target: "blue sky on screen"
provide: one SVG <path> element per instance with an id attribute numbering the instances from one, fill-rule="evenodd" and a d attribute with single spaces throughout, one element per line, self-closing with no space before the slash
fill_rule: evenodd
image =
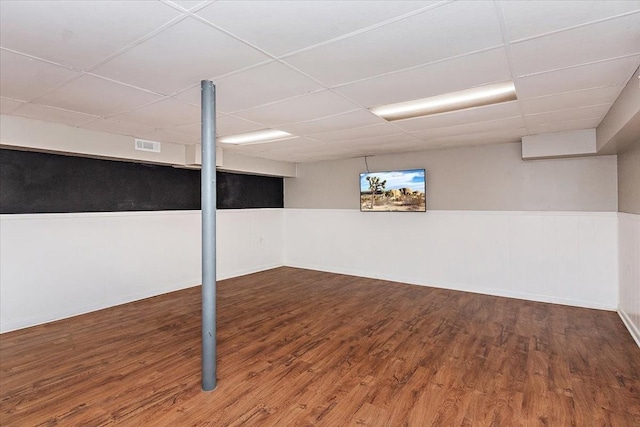
<path id="1" fill-rule="evenodd" d="M 369 184 L 365 177 L 369 176 L 374 176 L 379 177 L 381 181 L 387 180 L 385 188 L 386 190 L 403 188 L 409 188 L 415 191 L 425 191 L 425 171 L 422 169 L 414 169 L 412 170 L 382 172 L 373 172 L 369 174 L 365 173 L 360 175 L 360 185 L 361 191 L 369 191 Z"/>

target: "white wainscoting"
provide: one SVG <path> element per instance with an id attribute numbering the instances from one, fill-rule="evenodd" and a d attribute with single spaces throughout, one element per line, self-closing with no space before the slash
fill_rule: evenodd
<path id="1" fill-rule="evenodd" d="M 362 213 L 356 210 L 322 209 L 285 209 L 285 265 L 479 293 L 602 309 L 615 310 L 618 305 L 617 213 L 561 212 L 432 211 L 425 213 Z"/>
<path id="2" fill-rule="evenodd" d="M 432 211 L 425 213 L 362 213 L 356 210 L 284 209 L 218 211 L 217 278 L 222 279 L 285 265 L 503 296 L 613 310 L 618 308 L 632 332 L 640 325 L 640 304 L 638 286 L 639 216 L 612 213 L 566 212 L 498 212 Z M 164 212 L 9 215 L 0 215 L 0 331 L 4 332 L 59 319 L 199 284 L 201 275 L 200 215 L 198 211 Z M 621 298 L 618 304 L 618 270 L 621 275 L 620 286 Z M 620 261 L 618 257 L 618 233 L 620 237 Z"/>
<path id="3" fill-rule="evenodd" d="M 619 213 L 618 229 L 619 249 L 619 275 L 620 279 L 619 296 L 620 301 L 618 311 L 621 317 L 638 345 L 640 347 L 640 215 L 629 214 L 625 213 Z"/>
<path id="4" fill-rule="evenodd" d="M 284 214 L 283 209 L 242 209 L 238 210 L 218 210 L 217 215 L 217 262 L 216 267 L 218 280 L 234 277 L 278 267 L 283 266 L 284 250 Z M 200 236 L 197 237 L 197 245 L 201 243 Z M 200 271 L 198 271 L 198 280 L 200 280 Z M 197 251 L 200 255 L 200 247 Z"/>
<path id="5" fill-rule="evenodd" d="M 201 216 L 199 211 L 46 214 L 38 215 L 0 215 L 0 331 L 4 332 L 76 315 L 200 284 L 201 280 Z M 275 209 L 217 211 L 217 277 L 221 279 L 281 266 L 283 257 L 283 211 Z"/>

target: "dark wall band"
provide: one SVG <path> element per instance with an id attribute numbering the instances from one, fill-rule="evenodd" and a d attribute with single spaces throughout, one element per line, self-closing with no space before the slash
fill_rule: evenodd
<path id="1" fill-rule="evenodd" d="M 4 149 L 0 149 L 0 214 L 138 211 L 180 210 L 200 210 L 200 171 L 119 161 L 103 160 Z M 283 178 L 217 172 L 217 201 L 219 209 L 264 208 L 283 208 Z"/>

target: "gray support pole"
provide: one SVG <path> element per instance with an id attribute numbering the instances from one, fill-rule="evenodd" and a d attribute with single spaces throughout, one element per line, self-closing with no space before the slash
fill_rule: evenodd
<path id="1" fill-rule="evenodd" d="M 205 80 L 201 82 L 201 127 L 202 137 L 201 198 L 202 220 L 202 378 L 201 382 L 203 391 L 210 391 L 216 388 L 217 381 L 216 374 L 216 173 L 215 118 L 216 111 L 215 100 L 215 86 L 212 81 Z"/>

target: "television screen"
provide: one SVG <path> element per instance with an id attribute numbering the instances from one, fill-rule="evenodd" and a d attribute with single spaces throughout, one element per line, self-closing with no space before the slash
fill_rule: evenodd
<path id="1" fill-rule="evenodd" d="M 413 169 L 409 170 L 360 173 L 360 211 L 366 211 L 386 212 L 393 211 L 426 212 L 426 173 L 424 169 Z"/>

